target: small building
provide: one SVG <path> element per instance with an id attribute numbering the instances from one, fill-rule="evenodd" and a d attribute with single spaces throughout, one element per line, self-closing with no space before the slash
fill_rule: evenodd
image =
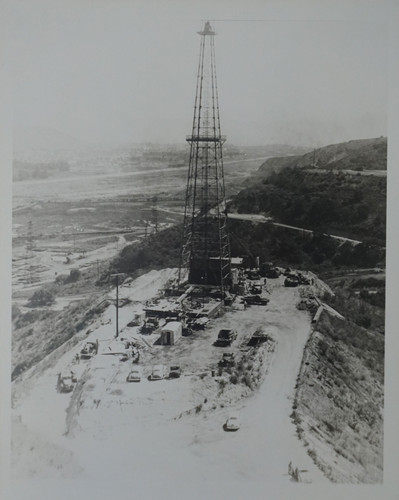
<path id="1" fill-rule="evenodd" d="M 231 260 L 231 267 L 234 269 L 238 268 L 242 268 L 243 266 L 243 260 L 245 260 L 241 257 L 232 257 Z"/>
<path id="2" fill-rule="evenodd" d="M 171 321 L 164 326 L 161 331 L 160 344 L 163 345 L 174 345 L 177 340 L 182 336 L 182 323 L 177 321 Z"/>

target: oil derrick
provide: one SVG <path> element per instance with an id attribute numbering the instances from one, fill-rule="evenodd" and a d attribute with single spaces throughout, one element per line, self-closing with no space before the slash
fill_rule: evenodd
<path id="1" fill-rule="evenodd" d="M 225 138 L 221 133 L 216 72 L 214 38 L 215 34 L 209 22 L 205 22 L 204 30 L 197 33 L 201 36 L 192 132 L 186 139 L 190 146 L 190 153 L 186 192 L 182 242 L 179 272 L 179 283 L 181 283 L 184 271 L 188 269 L 188 283 L 195 285 L 207 285 L 219 287 L 222 293 L 230 288 L 230 250 L 227 229 L 227 221 L 222 148 Z"/>

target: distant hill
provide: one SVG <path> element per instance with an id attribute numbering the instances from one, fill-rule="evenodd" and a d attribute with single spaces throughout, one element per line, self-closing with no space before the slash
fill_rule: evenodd
<path id="1" fill-rule="evenodd" d="M 316 231 L 348 237 L 380 246 L 385 246 L 386 207 L 386 177 L 347 174 L 344 170 L 356 170 L 355 165 L 372 170 L 386 169 L 386 137 L 378 139 L 360 140 L 327 146 L 316 151 L 316 158 L 320 166 L 316 169 L 308 168 L 313 158 L 313 151 L 304 155 L 268 159 L 247 182 L 247 187 L 238 193 L 230 203 L 230 210 L 242 213 L 266 214 L 273 217 L 275 221 Z M 339 172 L 333 174 L 332 169 Z"/>
<path id="2" fill-rule="evenodd" d="M 266 144 L 268 145 L 248 146 L 243 146 L 239 148 L 239 152 L 253 156 L 279 156 L 298 155 L 302 155 L 308 152 L 310 148 L 306 148 L 302 146 L 293 146 L 286 144 Z"/>
<path id="3" fill-rule="evenodd" d="M 356 140 L 330 145 L 310 151 L 303 155 L 287 156 L 271 158 L 262 164 L 258 172 L 257 177 L 265 177 L 286 167 L 305 167 L 322 169 L 347 170 L 387 170 L 387 137 L 381 137 L 379 138 Z"/>
<path id="4" fill-rule="evenodd" d="M 304 167 L 313 165 L 313 158 L 314 156 L 316 168 L 329 169 L 336 169 L 340 170 L 344 169 L 357 170 L 387 170 L 387 137 L 381 137 L 372 139 L 354 140 L 348 142 L 331 145 L 317 149 L 304 155 L 296 162 L 296 166 Z"/>

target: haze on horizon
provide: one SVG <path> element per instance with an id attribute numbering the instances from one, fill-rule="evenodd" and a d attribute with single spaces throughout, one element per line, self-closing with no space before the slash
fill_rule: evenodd
<path id="1" fill-rule="evenodd" d="M 387 109 L 389 46 L 388 12 L 385 4 L 372 2 L 314 2 L 310 0 L 291 2 L 252 1 L 246 2 L 205 1 L 200 4 L 179 0 L 150 2 L 115 0 L 69 0 L 15 0 L 10 9 L 10 48 L 13 77 L 14 139 L 17 147 L 23 134 L 30 130 L 40 136 L 51 130 L 87 144 L 117 145 L 143 142 L 182 143 L 190 131 L 194 101 L 200 37 L 196 34 L 208 18 L 217 33 L 215 44 L 222 130 L 231 145 L 252 145 L 279 143 L 307 146 L 319 146 L 347 140 L 387 135 Z"/>

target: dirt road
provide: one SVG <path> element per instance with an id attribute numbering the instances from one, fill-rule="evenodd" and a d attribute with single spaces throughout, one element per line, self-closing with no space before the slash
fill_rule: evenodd
<path id="1" fill-rule="evenodd" d="M 268 372 L 262 385 L 257 393 L 232 408 L 218 411 L 208 419 L 198 420 L 192 428 L 192 458 L 197 467 L 208 480 L 216 482 L 222 478 L 227 481 L 232 477 L 239 477 L 249 481 L 262 481 L 272 484 L 285 484 L 291 480 L 287 473 L 289 461 L 299 469 L 302 481 L 325 484 L 329 482 L 313 463 L 295 433 L 295 428 L 290 419 L 295 382 L 298 373 L 303 350 L 310 331 L 310 322 L 306 312 L 297 310 L 295 306 L 298 299 L 298 289 L 283 288 L 280 283 L 273 288 L 270 302 L 266 310 L 252 308 L 253 314 L 264 314 L 263 320 L 267 330 L 276 338 L 277 346 L 272 364 L 267 367 Z M 225 420 L 235 409 L 239 410 L 241 421 L 241 429 L 236 433 L 225 433 L 220 430 Z"/>
<path id="2" fill-rule="evenodd" d="M 265 223 L 267 222 L 277 226 L 308 234 L 312 234 L 314 232 L 311 230 L 302 228 L 295 226 L 274 222 L 271 217 L 267 217 L 260 214 L 247 214 L 229 213 L 228 216 L 231 219 L 236 219 L 250 221 L 252 222 Z M 339 236 L 331 234 L 325 234 L 331 238 L 343 242 L 341 243 L 348 242 L 354 246 L 362 243 L 361 241 Z"/>

